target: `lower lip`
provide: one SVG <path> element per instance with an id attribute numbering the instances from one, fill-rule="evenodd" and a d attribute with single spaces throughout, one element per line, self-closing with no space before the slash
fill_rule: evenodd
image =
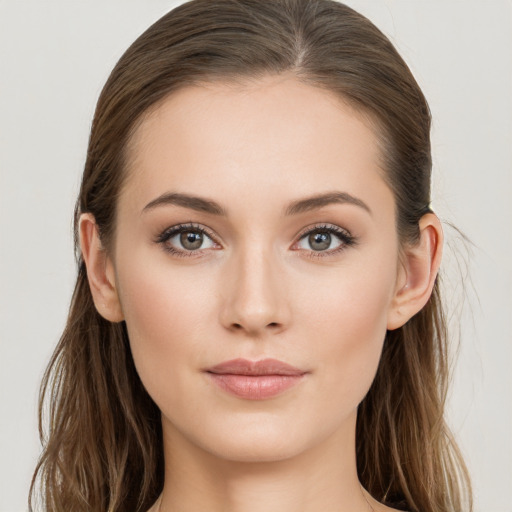
<path id="1" fill-rule="evenodd" d="M 231 374 L 220 374 L 210 373 L 208 374 L 217 385 L 226 391 L 238 397 L 251 400 L 261 400 L 271 398 L 278 395 L 299 383 L 305 374 L 292 376 L 276 375 L 266 375 L 254 376 Z"/>

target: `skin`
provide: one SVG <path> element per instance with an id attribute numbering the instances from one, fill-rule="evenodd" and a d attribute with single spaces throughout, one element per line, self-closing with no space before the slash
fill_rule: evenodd
<path id="1" fill-rule="evenodd" d="M 362 492 L 356 473 L 355 430 L 357 407 L 369 389 L 376 372 L 386 331 L 399 327 L 424 306 L 430 295 L 441 257 L 442 233 L 438 219 L 430 213 L 420 220 L 421 241 L 413 247 L 401 247 L 396 233 L 394 196 L 383 179 L 376 136 L 369 121 L 332 94 L 302 83 L 287 74 L 240 84 L 214 83 L 185 88 L 170 96 L 144 119 L 130 143 L 128 176 L 119 199 L 115 241 L 110 252 L 102 250 L 92 215 L 82 215 L 81 242 L 95 304 L 102 315 L 112 321 L 126 320 L 133 357 L 142 382 L 162 412 L 166 473 L 163 494 L 151 511 L 294 512 L 391 510 Z M 271 399 L 255 401 L 232 396 L 210 382 L 203 369 L 237 357 L 253 360 L 276 358 L 308 372 L 299 384 Z M 181 223 L 193 223 L 208 230 L 201 249 L 178 256 L 165 249 L 183 250 L 178 235 L 164 243 L 156 241 L 163 231 Z M 169 203 L 144 208 L 166 193 L 189 194 L 217 202 L 226 212 L 223 216 Z M 292 202 L 327 192 L 344 192 L 365 204 L 334 202 L 289 216 L 284 213 Z M 306 229 L 338 226 L 354 239 L 350 245 L 332 233 L 329 249 L 313 251 Z"/>

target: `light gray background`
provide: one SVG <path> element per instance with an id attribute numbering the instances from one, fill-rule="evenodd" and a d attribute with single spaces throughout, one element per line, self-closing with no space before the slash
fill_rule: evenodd
<path id="1" fill-rule="evenodd" d="M 26 493 L 39 450 L 36 422 L 37 389 L 45 366 L 64 325 L 74 278 L 71 220 L 95 102 L 108 73 L 127 46 L 151 23 L 179 2 L 167 0 L 90 0 L 82 2 L 62 0 L 0 0 L 0 512 L 26 511 Z M 466 266 L 467 254 L 451 230 L 447 230 L 446 268 L 451 304 L 463 316 L 462 343 L 449 405 L 449 420 L 461 444 L 473 476 L 478 512 L 511 512 L 512 456 L 512 371 L 512 200 L 512 1 L 432 0 L 347 0 L 349 4 L 370 18 L 392 39 L 412 69 L 429 100 L 433 114 L 434 187 L 432 204 L 441 217 L 456 224 L 474 243 L 470 263 Z M 458 284 L 456 252 L 464 274 L 468 266 L 473 279 L 465 278 L 467 301 Z"/>

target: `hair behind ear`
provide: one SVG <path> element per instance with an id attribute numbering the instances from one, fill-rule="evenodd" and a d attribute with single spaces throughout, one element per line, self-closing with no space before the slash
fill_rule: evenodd
<path id="1" fill-rule="evenodd" d="M 402 326 L 387 333 L 377 374 L 371 388 L 359 408 L 357 423 L 357 459 L 359 476 L 364 487 L 376 498 L 393 507 L 418 512 L 451 512 L 455 510 L 472 511 L 469 475 L 460 452 L 444 419 L 444 409 L 449 378 L 449 365 L 446 320 L 440 303 L 439 278 L 435 279 L 432 293 L 425 306 Z M 467 482 L 467 486 L 461 488 L 460 481 Z"/>
<path id="2" fill-rule="evenodd" d="M 159 410 L 145 390 L 137 374 L 130 350 L 124 322 L 113 323 L 106 320 L 98 313 L 92 299 L 84 263 L 81 263 L 70 310 L 70 319 L 43 377 L 39 400 L 39 433 L 44 449 L 40 457 L 32 479 L 29 497 L 29 510 L 33 511 L 32 500 L 38 476 L 42 478 L 43 510 L 86 512 L 114 510 L 124 512 L 147 511 L 163 489 L 163 449 L 160 414 Z M 43 419 L 50 425 L 49 433 L 44 432 Z M 47 400 L 49 418 L 43 418 Z"/>

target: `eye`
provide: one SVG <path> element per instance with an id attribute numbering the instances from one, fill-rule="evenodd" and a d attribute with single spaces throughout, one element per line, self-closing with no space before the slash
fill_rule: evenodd
<path id="1" fill-rule="evenodd" d="M 293 248 L 301 250 L 313 251 L 315 256 L 321 256 L 333 254 L 339 252 L 347 247 L 355 244 L 355 238 L 347 231 L 337 226 L 331 225 L 322 225 L 310 229 L 303 234 Z"/>
<path id="2" fill-rule="evenodd" d="M 219 246 L 206 231 L 204 227 L 188 224 L 186 225 L 178 225 L 167 229 L 157 237 L 156 242 L 162 244 L 165 250 L 173 254 L 184 256 L 191 255 L 191 253 L 198 253 L 205 249 L 218 248 Z"/>

